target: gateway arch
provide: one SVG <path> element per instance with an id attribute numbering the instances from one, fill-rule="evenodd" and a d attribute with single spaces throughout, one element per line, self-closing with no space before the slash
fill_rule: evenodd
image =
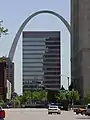
<path id="1" fill-rule="evenodd" d="M 9 54 L 9 56 L 8 56 L 11 60 L 12 62 L 13 60 L 13 59 L 16 48 L 18 41 L 23 30 L 27 23 L 34 17 L 40 14 L 45 13 L 51 14 L 55 16 L 61 20 L 64 24 L 70 33 L 71 34 L 72 33 L 71 26 L 62 16 L 57 13 L 53 11 L 47 10 L 42 10 L 38 11 L 32 14 L 27 18 L 26 19 L 22 24 L 17 32 L 12 44 Z"/>

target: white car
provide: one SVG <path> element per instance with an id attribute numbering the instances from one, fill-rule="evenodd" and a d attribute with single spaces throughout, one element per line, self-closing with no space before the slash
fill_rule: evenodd
<path id="1" fill-rule="evenodd" d="M 48 112 L 48 114 L 57 113 L 57 114 L 61 114 L 61 110 L 57 107 L 59 106 L 53 105 L 49 105 Z"/>
<path id="2" fill-rule="evenodd" d="M 89 115 L 90 117 L 90 104 L 88 104 L 86 108 L 85 115 Z"/>

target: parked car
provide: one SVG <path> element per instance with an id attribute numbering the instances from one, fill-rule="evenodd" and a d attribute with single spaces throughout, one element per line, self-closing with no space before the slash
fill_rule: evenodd
<path id="1" fill-rule="evenodd" d="M 86 108 L 85 115 L 86 115 L 90 116 L 90 104 L 88 104 Z"/>
<path id="2" fill-rule="evenodd" d="M 53 105 L 49 105 L 48 112 L 48 114 L 57 113 L 57 114 L 61 114 L 61 110 L 57 107 L 59 106 Z"/>
<path id="3" fill-rule="evenodd" d="M 76 112 L 78 108 L 73 108 L 73 112 Z"/>
<path id="4" fill-rule="evenodd" d="M 61 110 L 63 110 L 67 111 L 71 109 L 70 104 L 68 100 L 63 100 L 59 102 L 58 105 Z"/>
<path id="5" fill-rule="evenodd" d="M 86 110 L 85 108 L 77 108 L 75 109 L 74 110 L 74 111 L 77 115 L 80 114 L 82 115 L 85 114 Z"/>
<path id="6" fill-rule="evenodd" d="M 57 103 L 57 104 L 59 108 L 59 109 L 63 110 L 63 106 L 62 103 Z"/>

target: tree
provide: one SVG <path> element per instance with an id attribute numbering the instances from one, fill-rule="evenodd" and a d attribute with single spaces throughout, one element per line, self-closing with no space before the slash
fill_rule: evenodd
<path id="1" fill-rule="evenodd" d="M 47 92 L 44 90 L 40 91 L 25 91 L 22 97 L 19 97 L 20 101 L 23 101 L 20 103 L 23 103 L 27 101 L 43 101 L 47 100 Z"/>
<path id="2" fill-rule="evenodd" d="M 59 102 L 63 100 L 66 100 L 66 93 L 63 93 L 59 92 L 57 96 L 56 94 L 56 100 Z"/>
<path id="3" fill-rule="evenodd" d="M 13 96 L 10 102 L 14 103 L 15 104 L 20 104 L 21 105 L 26 103 L 24 102 L 31 100 L 31 91 L 25 91 L 23 95 L 17 96 L 19 95 L 14 95 L 14 98 Z"/>
<path id="4" fill-rule="evenodd" d="M 40 92 L 41 101 L 46 101 L 47 99 L 47 92 L 44 90 Z"/>
<path id="5" fill-rule="evenodd" d="M 24 104 L 26 100 L 27 99 L 23 97 L 25 96 L 19 96 L 16 98 L 20 101 L 20 105 Z"/>
<path id="6" fill-rule="evenodd" d="M 8 29 L 6 29 L 2 26 L 2 22 L 4 21 L 0 21 L 0 37 L 3 35 L 7 35 L 8 33 Z"/>
<path id="7" fill-rule="evenodd" d="M 32 91 L 32 101 L 39 101 L 40 100 L 40 96 L 38 91 L 34 91 L 33 93 Z"/>
<path id="8" fill-rule="evenodd" d="M 73 88 L 71 92 L 70 90 L 70 98 L 72 106 L 74 103 L 74 101 L 76 101 L 80 99 L 80 95 L 78 91 L 75 91 Z"/>
<path id="9" fill-rule="evenodd" d="M 0 100 L 0 106 L 3 107 L 4 105 L 4 101 L 2 100 Z"/>
<path id="10" fill-rule="evenodd" d="M 16 98 L 12 98 L 9 102 L 13 105 L 14 109 L 15 107 L 19 107 L 20 105 L 20 99 L 19 101 L 18 97 L 14 97 Z"/>
<path id="11" fill-rule="evenodd" d="M 32 91 L 25 91 L 22 98 L 23 99 L 23 103 L 24 102 L 32 100 Z"/>
<path id="12" fill-rule="evenodd" d="M 32 94 L 32 100 L 35 101 L 43 101 L 47 100 L 47 92 L 43 90 L 44 91 L 33 91 Z"/>
<path id="13" fill-rule="evenodd" d="M 70 101 L 71 97 L 70 91 L 68 91 L 65 93 L 66 99 Z"/>
<path id="14" fill-rule="evenodd" d="M 84 97 L 84 103 L 87 105 L 89 102 L 90 104 L 90 91 L 86 93 Z"/>
<path id="15" fill-rule="evenodd" d="M 66 100 L 72 101 L 73 102 L 75 100 L 79 100 L 80 96 L 78 91 L 72 90 L 73 91 L 69 91 L 59 92 L 56 96 L 57 101 Z"/>
<path id="16" fill-rule="evenodd" d="M 79 100 L 80 98 L 79 92 L 74 90 L 73 88 L 71 92 L 70 90 L 70 95 L 72 100 Z"/>

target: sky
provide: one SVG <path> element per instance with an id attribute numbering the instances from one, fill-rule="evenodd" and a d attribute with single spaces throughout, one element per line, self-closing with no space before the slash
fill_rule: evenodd
<path id="1" fill-rule="evenodd" d="M 70 0 L 1 0 L 0 3 L 0 20 L 3 20 L 3 24 L 2 24 L 5 28 L 9 28 L 8 29 L 9 34 L 0 38 L 0 56 L 5 56 L 7 57 L 9 53 L 13 40 L 20 26 L 28 16 L 29 16 L 33 13 L 39 10 L 50 10 L 54 11 L 58 13 L 62 16 L 70 23 Z M 64 76 L 65 75 L 70 77 L 71 75 L 70 70 L 71 72 L 70 65 L 70 35 L 67 29 L 63 23 L 56 17 L 52 15 L 48 14 L 41 14 L 31 19 L 24 29 L 24 31 L 28 30 L 29 31 L 45 31 L 49 30 L 53 31 L 61 31 L 61 74 L 63 74 L 63 75 L 61 78 L 61 83 L 67 90 L 68 84 L 67 77 Z M 18 94 L 22 94 L 22 36 L 21 34 L 15 53 L 13 61 L 14 61 L 15 65 L 15 90 Z"/>

